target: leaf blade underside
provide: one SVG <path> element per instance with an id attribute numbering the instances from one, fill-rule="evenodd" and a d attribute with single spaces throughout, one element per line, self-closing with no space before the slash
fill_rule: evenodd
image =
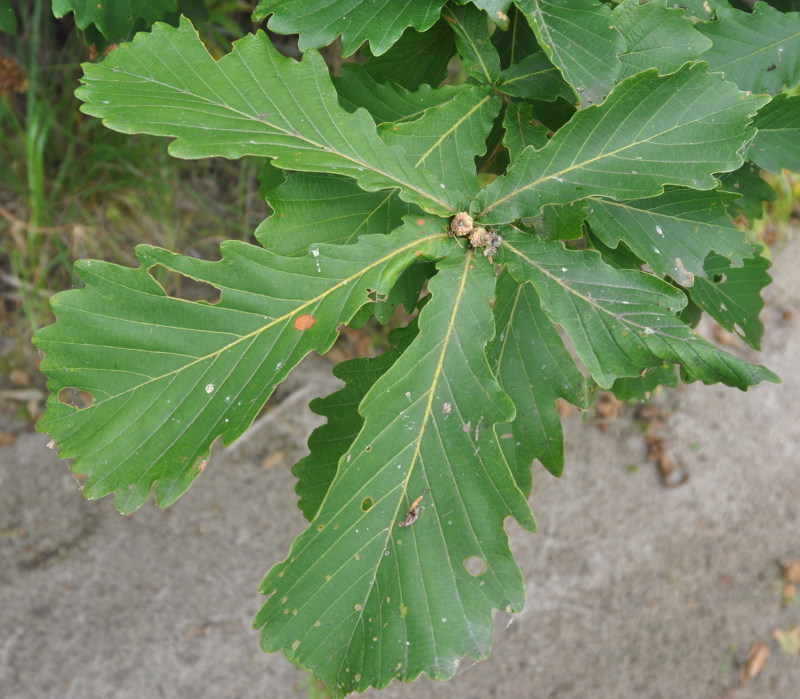
<path id="1" fill-rule="evenodd" d="M 463 202 L 455 190 L 444 191 L 422 170 L 414 170 L 401 153 L 392 150 L 378 138 L 373 120 L 363 111 L 349 114 L 340 107 L 324 60 L 316 52 L 308 52 L 300 63 L 281 55 L 262 31 L 245 37 L 234 44 L 234 50 L 217 61 L 210 56 L 189 21 L 183 18 L 178 29 L 157 22 L 150 34 L 139 33 L 134 40 L 111 52 L 101 64 L 84 64 L 84 85 L 77 90 L 84 112 L 102 119 L 106 127 L 126 133 L 146 133 L 174 138 L 168 149 L 173 156 L 184 158 L 220 156 L 233 159 L 248 155 L 273 158 L 274 165 L 286 169 L 341 174 L 355 179 L 368 191 L 397 187 L 403 198 L 439 214 L 453 213 Z"/>
<path id="2" fill-rule="evenodd" d="M 600 387 L 609 388 L 617 378 L 637 376 L 644 369 L 668 362 L 681 364 L 684 381 L 720 382 L 743 389 L 764 381 L 779 382 L 779 378 L 765 367 L 751 364 L 717 348 L 698 336 L 674 315 L 688 303 L 684 294 L 654 276 L 634 270 L 616 269 L 607 265 L 595 251 L 566 250 L 561 243 L 540 242 L 523 235 L 511 235 L 504 244 L 502 252 L 512 274 L 519 282 L 531 281 L 541 299 L 542 307 L 551 320 L 564 328 L 581 360 Z"/>
<path id="3" fill-rule="evenodd" d="M 491 425 L 513 417 L 513 406 L 491 375 L 484 352 L 491 330 L 490 302 L 495 283 L 493 267 L 481 256 L 458 253 L 438 263 L 439 273 L 430 281 L 431 300 L 420 313 L 419 336 L 385 374 L 373 385 L 360 407 L 366 422 L 340 464 L 336 477 L 309 529 L 297 538 L 286 560 L 269 571 L 260 588 L 269 596 L 257 618 L 264 650 L 281 650 L 293 661 L 312 670 L 336 697 L 371 686 L 382 687 L 395 678 L 411 680 L 423 672 L 442 680 L 453 675 L 462 656 L 485 657 L 491 644 L 492 608 L 519 609 L 524 598 L 521 574 L 509 550 L 502 519 L 513 516 L 530 530 L 535 526 L 526 499 L 518 489 Z M 418 521 L 404 528 L 398 525 L 417 501 Z M 471 558 L 480 558 L 484 571 L 468 571 Z"/>
<path id="4" fill-rule="evenodd" d="M 62 457 L 74 457 L 73 471 L 90 475 L 83 492 L 88 499 L 115 492 L 118 510 L 129 514 L 143 504 L 157 482 L 157 502 L 165 507 L 181 496 L 199 474 L 213 442 L 219 435 L 227 445 L 242 434 L 276 386 L 308 351 L 328 351 L 343 324 L 375 296 L 388 293 L 401 270 L 424 256 L 441 256 L 451 245 L 441 220 L 415 218 L 391 236 L 368 236 L 351 246 L 320 246 L 316 255 L 283 259 L 253 245 L 232 241 L 221 245 L 222 261 L 206 262 L 146 246 L 136 249 L 141 265 L 137 270 L 89 260 L 78 266 L 88 287 L 62 293 L 52 302 L 58 321 L 37 334 L 36 343 L 46 354 L 41 368 L 49 377 L 50 399 L 38 428 L 53 435 Z M 216 305 L 169 297 L 149 273 L 155 265 L 216 287 L 222 294 Z M 90 392 L 95 401 L 83 410 L 60 402 L 58 392 L 68 387 Z"/>
<path id="5" fill-rule="evenodd" d="M 477 216 L 493 223 L 503 223 L 527 216 L 535 216 L 547 204 L 567 203 L 593 195 L 623 200 L 658 195 L 668 183 L 702 190 L 714 188 L 718 183 L 713 174 L 736 169 L 744 162 L 740 150 L 755 136 L 755 129 L 749 125 L 750 117 L 769 99 L 744 94 L 717 73 L 708 73 L 703 64 L 690 64 L 675 73 L 659 77 L 654 70 L 640 73 L 620 83 L 602 104 L 579 112 L 540 150 L 526 149 L 512 164 L 508 172 L 494 181 L 479 194 L 472 206 Z"/>

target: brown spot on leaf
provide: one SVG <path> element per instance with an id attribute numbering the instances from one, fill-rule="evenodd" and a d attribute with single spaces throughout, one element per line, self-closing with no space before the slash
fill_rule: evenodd
<path id="1" fill-rule="evenodd" d="M 316 318 L 309 314 L 304 314 L 295 318 L 294 325 L 295 329 L 302 331 L 305 331 L 311 328 L 316 322 Z"/>

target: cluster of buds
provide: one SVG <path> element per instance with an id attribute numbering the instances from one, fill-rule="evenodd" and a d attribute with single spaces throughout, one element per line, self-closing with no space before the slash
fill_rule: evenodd
<path id="1" fill-rule="evenodd" d="M 474 226 L 474 222 L 471 216 L 465 212 L 459 212 L 452 220 L 450 228 L 452 233 L 458 237 L 468 237 L 470 245 L 473 249 L 482 248 L 484 256 L 488 258 L 491 262 L 493 257 L 497 252 L 503 239 L 492 229 L 479 226 Z"/>

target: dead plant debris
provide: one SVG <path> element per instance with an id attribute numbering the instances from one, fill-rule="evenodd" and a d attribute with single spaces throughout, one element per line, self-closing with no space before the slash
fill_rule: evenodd
<path id="1" fill-rule="evenodd" d="M 646 461 L 657 465 L 662 483 L 665 487 L 672 488 L 682 485 L 688 481 L 689 473 L 684 463 L 672 456 L 667 446 L 667 433 L 669 414 L 660 406 L 652 404 L 644 404 L 637 409 L 635 416 L 645 427 L 645 442 L 647 446 Z"/>
<path id="2" fill-rule="evenodd" d="M 770 647 L 762 642 L 751 646 L 743 672 L 741 682 L 743 684 L 752 680 L 760 674 L 764 668 L 770 653 Z"/>

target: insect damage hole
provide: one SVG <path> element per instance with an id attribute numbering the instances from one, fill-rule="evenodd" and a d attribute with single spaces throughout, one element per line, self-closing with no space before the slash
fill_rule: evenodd
<path id="1" fill-rule="evenodd" d="M 476 577 L 481 575 L 486 572 L 487 566 L 483 558 L 474 555 L 464 559 L 464 566 L 469 574 Z"/>
<path id="2" fill-rule="evenodd" d="M 363 512 L 367 512 L 373 507 L 374 503 L 373 498 L 368 496 L 363 499 L 361 503 L 361 509 Z"/>
<path id="3" fill-rule="evenodd" d="M 94 401 L 93 394 L 88 391 L 78 389 L 74 387 L 61 388 L 57 395 L 59 402 L 81 410 L 92 406 Z"/>
<path id="4" fill-rule="evenodd" d="M 147 269 L 150 276 L 157 281 L 170 297 L 192 302 L 198 302 L 210 305 L 215 305 L 219 303 L 221 296 L 221 290 L 212 284 L 188 276 L 159 264 L 157 264 Z"/>

